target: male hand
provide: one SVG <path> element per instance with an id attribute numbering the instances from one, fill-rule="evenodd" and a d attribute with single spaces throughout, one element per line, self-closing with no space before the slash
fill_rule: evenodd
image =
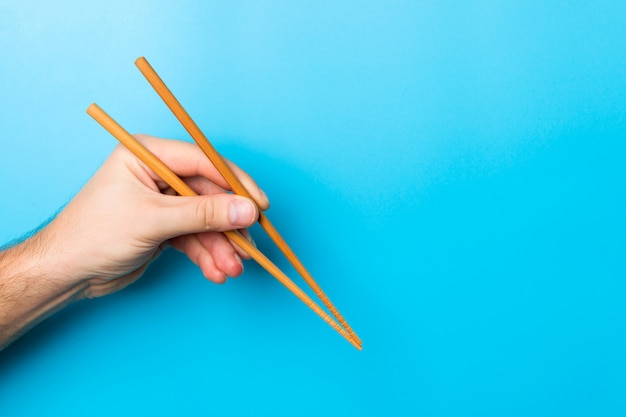
<path id="1" fill-rule="evenodd" d="M 228 186 L 214 166 L 195 144 L 137 135 L 138 139 L 201 196 L 195 197 L 176 196 L 173 190 L 124 147 L 118 146 L 97 172 L 65 209 L 42 232 L 42 241 L 57 253 L 55 265 L 63 279 L 86 283 L 83 297 L 98 297 L 121 289 L 138 278 L 163 247 L 169 244 L 186 254 L 202 271 L 206 278 L 217 283 L 224 283 L 227 276 L 236 277 L 244 271 L 241 259 L 249 257 L 226 238 L 222 231 L 245 228 L 253 224 L 258 216 L 257 206 L 249 199 L 228 193 Z M 254 181 L 238 167 L 229 162 L 230 167 L 264 210 L 270 206 L 267 198 Z"/>

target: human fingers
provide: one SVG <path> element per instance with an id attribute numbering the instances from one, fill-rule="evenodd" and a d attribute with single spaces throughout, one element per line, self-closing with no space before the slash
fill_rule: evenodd
<path id="1" fill-rule="evenodd" d="M 209 195 L 226 192 L 227 191 L 203 177 L 191 177 L 184 180 L 195 192 L 201 195 Z M 250 255 L 233 242 L 223 238 L 221 239 L 228 248 L 232 246 L 239 258 L 247 259 L 251 259 Z M 164 183 L 160 184 L 160 188 L 167 187 L 161 190 L 162 194 L 172 195 L 176 195 L 176 192 Z M 249 233 L 248 229 L 239 229 L 239 232 L 249 241 L 254 244 L 254 241 Z M 235 272 L 225 272 L 230 276 L 234 276 Z M 216 232 L 208 232 L 208 234 L 213 234 Z"/>
<path id="2" fill-rule="evenodd" d="M 203 176 L 224 189 L 228 190 L 231 188 L 216 168 L 197 145 L 187 142 L 173 140 L 161 139 L 146 135 L 135 135 L 139 140 L 170 168 L 180 176 L 185 177 Z M 269 200 L 265 194 L 254 180 L 244 171 L 232 162 L 224 158 L 226 163 L 249 193 L 261 210 L 266 210 L 269 206 Z M 154 181 L 158 181 L 160 179 L 152 172 Z"/>
<path id="3" fill-rule="evenodd" d="M 164 240 L 181 235 L 213 231 L 223 231 L 244 228 L 249 226 L 255 222 L 258 216 L 258 209 L 249 199 L 231 194 L 217 194 L 209 196 L 202 196 L 186 197 L 163 195 L 159 194 L 155 202 L 157 209 L 150 212 L 151 217 L 148 222 L 150 232 L 155 238 Z"/>
<path id="4" fill-rule="evenodd" d="M 228 193 L 228 191 L 218 185 L 203 177 L 197 176 L 191 177 L 183 178 L 183 181 L 199 195 L 211 195 L 221 193 Z M 176 195 L 176 193 L 168 184 L 163 181 L 159 180 L 157 184 L 161 193 L 171 195 Z"/>
<path id="5" fill-rule="evenodd" d="M 248 173 L 243 170 L 231 161 L 227 159 L 225 161 L 235 175 L 250 194 L 252 198 L 261 210 L 266 211 L 270 206 L 269 199 L 265 193 L 252 178 Z"/>
<path id="6" fill-rule="evenodd" d="M 238 255 L 239 259 L 251 260 L 251 256 L 245 251 L 236 244 L 229 239 L 220 239 L 220 243 L 231 247 L 234 249 L 234 253 Z M 254 241 L 251 237 L 247 229 L 238 229 L 238 232 L 242 234 L 246 239 L 256 247 L 256 245 Z M 201 237 L 205 234 L 211 235 L 221 233 L 217 232 L 208 232 L 204 233 L 199 233 L 195 235 L 201 239 L 199 240 L 203 241 L 205 240 Z M 227 273 L 227 275 L 234 276 L 230 273 Z M 230 249 L 229 253 L 233 252 Z"/>
<path id="7" fill-rule="evenodd" d="M 169 239 L 172 247 L 186 254 L 190 260 L 200 268 L 206 279 L 218 284 L 222 284 L 226 282 L 226 274 L 217 267 L 211 255 L 207 249 L 195 235 L 187 235 Z"/>
<path id="8" fill-rule="evenodd" d="M 228 277 L 237 277 L 243 272 L 244 268 L 242 258 L 250 259 L 249 255 L 228 240 L 224 234 L 217 232 L 208 232 L 192 235 L 185 235 L 170 239 L 170 245 L 181 252 L 185 253 L 192 261 L 202 269 L 203 273 L 207 279 L 221 284 Z M 196 242 L 200 242 L 202 247 L 198 246 Z"/>
<path id="9" fill-rule="evenodd" d="M 202 176 L 212 181 L 225 189 L 229 189 L 228 184 L 216 168 L 197 145 L 193 143 L 183 141 L 157 138 L 152 136 L 140 134 L 135 134 L 136 138 L 180 177 Z M 154 173 L 155 179 L 159 179 Z"/>
<path id="10" fill-rule="evenodd" d="M 235 277 L 240 276 L 244 269 L 242 259 L 235 248 L 223 233 L 209 232 L 195 235 L 198 239 L 207 250 L 211 256 L 216 267 L 228 277 Z"/>

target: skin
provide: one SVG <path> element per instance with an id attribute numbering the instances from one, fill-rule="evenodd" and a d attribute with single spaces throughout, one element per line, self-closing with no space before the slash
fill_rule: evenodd
<path id="1" fill-rule="evenodd" d="M 32 237 L 0 253 L 0 350 L 50 315 L 77 300 L 104 296 L 119 290 L 138 279 L 163 248 L 170 245 L 183 252 L 199 267 L 206 278 L 216 283 L 224 283 L 228 277 L 236 277 L 243 272 L 242 258 L 249 259 L 248 255 L 229 241 L 221 231 L 243 229 L 257 221 L 259 208 L 251 200 L 228 193 L 228 186 L 215 168 L 195 144 L 137 135 L 138 139 L 198 193 L 199 197 L 180 197 L 125 148 L 119 145 L 89 181 L 56 218 Z M 228 161 L 231 168 L 249 191 L 262 211 L 269 207 L 268 199 L 249 175 Z"/>

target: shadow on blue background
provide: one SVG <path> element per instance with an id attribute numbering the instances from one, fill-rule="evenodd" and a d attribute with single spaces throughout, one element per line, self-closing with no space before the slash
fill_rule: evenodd
<path id="1" fill-rule="evenodd" d="M 187 136 L 133 66 L 134 59 L 145 54 L 220 151 L 250 172 L 273 200 L 268 215 L 365 342 L 359 353 L 256 265 L 247 264 L 245 275 L 222 286 L 211 285 L 185 257 L 170 250 L 153 264 L 141 281 L 115 295 L 70 306 L 0 353 L 0 415 L 326 415 L 525 416 L 624 415 L 626 411 L 625 261 L 626 233 L 626 7 L 620 2 L 356 2 L 301 4 L 280 1 L 227 3 L 186 1 L 157 5 L 146 1 L 64 2 L 55 5 L 37 1 L 0 3 L 0 121 L 3 149 L 0 153 L 0 177 L 3 187 L 0 239 L 4 243 L 37 226 L 71 199 L 116 144 L 83 112 L 94 100 L 129 130 L 188 140 Z M 262 249 L 293 277 L 295 273 L 257 228 L 252 231 Z"/>

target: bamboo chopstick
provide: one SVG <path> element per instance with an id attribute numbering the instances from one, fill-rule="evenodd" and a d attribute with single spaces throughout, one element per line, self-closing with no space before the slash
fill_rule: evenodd
<path id="1" fill-rule="evenodd" d="M 151 169 L 180 195 L 185 196 L 196 196 L 196 193 L 157 157 L 140 143 L 94 102 L 87 108 L 87 113 L 93 118 Z M 225 235 L 246 252 L 272 275 L 325 321 L 359 350 L 363 348 L 351 336 L 289 278 L 239 232 L 235 231 L 226 231 Z"/>
<path id="2" fill-rule="evenodd" d="M 174 114 L 184 127 L 225 179 L 234 193 L 253 199 L 250 193 L 234 174 L 221 156 L 212 145 L 200 129 L 153 68 L 143 56 L 135 61 L 136 66 Z M 314 292 L 339 322 L 359 345 L 363 343 L 320 287 L 262 210 L 259 210 L 259 223 Z"/>

